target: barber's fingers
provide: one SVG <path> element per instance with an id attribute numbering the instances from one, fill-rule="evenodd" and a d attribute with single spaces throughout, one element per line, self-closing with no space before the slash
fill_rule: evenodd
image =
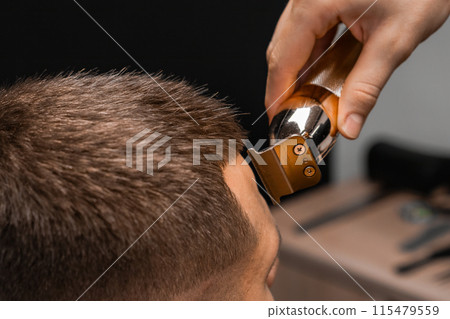
<path id="1" fill-rule="evenodd" d="M 310 57 L 317 39 L 323 36 L 338 22 L 337 17 L 332 15 L 333 10 L 327 8 L 318 1 L 317 2 L 311 1 L 291 0 L 285 9 L 279 21 L 275 32 L 267 51 L 268 73 L 265 103 L 269 120 L 277 113 L 278 106 L 291 95 L 295 88 L 295 83 L 299 75 L 299 69 L 300 71 Z"/>
<path id="2" fill-rule="evenodd" d="M 368 115 L 374 106 L 384 86 L 395 69 L 411 54 L 417 42 L 405 37 L 400 37 L 401 33 L 395 32 L 387 27 L 373 33 L 364 45 L 356 64 L 347 78 L 344 85 L 339 103 L 338 112 L 338 127 L 341 134 L 347 138 L 352 139 L 357 138 Z"/>
<path id="3" fill-rule="evenodd" d="M 283 38 L 278 41 L 274 44 L 270 46 L 267 56 L 268 72 L 266 87 L 265 105 L 267 110 L 267 114 L 270 120 L 277 113 L 277 109 L 280 104 L 292 94 L 295 88 L 295 83 L 299 71 L 308 59 L 312 51 L 315 41 L 315 37 L 313 33 L 307 30 L 299 31 L 286 30 L 282 35 Z M 286 29 L 297 28 L 293 25 L 289 25 Z"/>

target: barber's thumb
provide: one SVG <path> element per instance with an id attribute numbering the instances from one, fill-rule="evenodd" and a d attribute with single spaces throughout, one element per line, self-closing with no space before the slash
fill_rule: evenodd
<path id="1" fill-rule="evenodd" d="M 347 105 L 347 109 L 351 109 L 344 112 L 340 111 L 341 115 L 337 118 L 343 118 L 340 120 L 338 119 L 338 123 L 339 131 L 343 136 L 349 139 L 355 139 L 359 136 L 366 119 L 368 115 L 358 110 L 355 109 L 354 105 Z M 339 107 L 343 104 L 341 100 Z"/>
<path id="2" fill-rule="evenodd" d="M 363 126 L 370 112 L 373 108 L 388 77 L 389 71 L 381 73 L 377 70 L 370 67 L 363 67 L 357 65 L 351 73 L 345 82 L 339 102 L 338 109 L 338 119 L 337 123 L 339 132 L 345 137 L 349 139 L 355 139 L 359 136 Z"/>
<path id="3" fill-rule="evenodd" d="M 369 114 L 375 105 L 380 94 L 383 88 L 395 69 L 404 61 L 410 52 L 409 50 L 404 50 L 394 47 L 398 41 L 394 38 L 391 39 L 386 37 L 384 32 L 378 32 L 365 44 L 357 62 L 348 76 L 343 86 L 338 107 L 338 131 L 345 137 L 351 139 L 356 139 L 360 134 L 362 128 Z"/>

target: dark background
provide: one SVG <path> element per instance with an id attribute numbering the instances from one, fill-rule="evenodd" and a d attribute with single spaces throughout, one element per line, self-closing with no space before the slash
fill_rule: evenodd
<path id="1" fill-rule="evenodd" d="M 87 1 L 79 0 L 79 4 L 84 7 L 101 26 L 150 73 L 161 71 L 165 74 L 178 76 L 198 85 L 206 85 L 211 93 L 219 92 L 219 97 L 225 97 L 240 110 L 242 126 L 250 132 L 251 141 L 267 137 L 268 120 L 265 115 L 255 125 L 251 125 L 264 110 L 264 100 L 266 71 L 265 51 L 279 17 L 287 1 L 275 0 L 258 1 L 254 0 L 236 1 L 205 0 L 187 1 Z M 1 52 L 0 58 L 1 70 L 1 84 L 6 85 L 13 83 L 16 79 L 32 75 L 51 74 L 74 70 L 95 69 L 101 72 L 128 67 L 131 71 L 140 69 L 72 0 L 53 1 L 3 1 L 0 8 Z M 328 180 L 329 164 L 324 170 L 324 181 Z"/>

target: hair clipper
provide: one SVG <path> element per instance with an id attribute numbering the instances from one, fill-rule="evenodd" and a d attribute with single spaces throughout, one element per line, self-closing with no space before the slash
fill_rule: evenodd
<path id="1" fill-rule="evenodd" d="M 319 166 L 334 145 L 338 134 L 337 129 L 337 111 L 339 99 L 344 82 L 359 56 L 362 46 L 347 29 L 343 34 L 310 69 L 301 86 L 295 91 L 293 95 L 280 105 L 280 111 L 273 119 L 269 129 L 270 147 L 260 152 L 250 148 L 248 152 L 257 171 L 269 195 L 274 203 L 279 203 L 281 197 L 315 185 L 320 181 L 321 177 Z"/>

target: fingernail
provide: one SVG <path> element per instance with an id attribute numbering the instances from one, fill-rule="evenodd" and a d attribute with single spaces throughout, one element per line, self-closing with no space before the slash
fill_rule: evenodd
<path id="1" fill-rule="evenodd" d="M 355 113 L 349 115 L 346 119 L 344 123 L 343 130 L 345 135 L 350 138 L 355 139 L 358 137 L 365 119 L 360 115 Z"/>

